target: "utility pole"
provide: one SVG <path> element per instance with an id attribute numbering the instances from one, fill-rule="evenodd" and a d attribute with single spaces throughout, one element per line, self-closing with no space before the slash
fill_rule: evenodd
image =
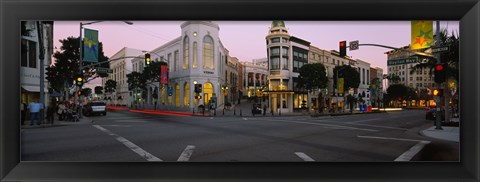
<path id="1" fill-rule="evenodd" d="M 434 100 L 437 102 L 436 105 L 437 110 L 436 111 L 436 120 L 435 125 L 437 130 L 442 130 L 441 123 L 441 114 L 442 116 L 441 107 L 441 97 L 437 96 L 438 97 Z M 438 46 L 440 45 L 440 22 L 438 21 L 436 21 L 436 36 L 435 34 L 436 41 L 435 45 Z M 437 62 L 435 63 L 439 64 L 441 63 L 441 59 L 440 52 L 438 52 L 435 54 Z M 438 89 L 441 89 L 441 84 L 443 83 L 437 83 L 437 85 L 436 85 Z M 445 109 L 447 109 L 446 107 Z"/>
<path id="2" fill-rule="evenodd" d="M 40 103 L 42 104 L 43 110 L 44 111 L 45 111 L 46 107 L 45 100 L 45 93 L 44 89 L 45 79 L 45 72 L 44 74 L 45 68 L 44 61 L 45 55 L 44 57 L 45 51 L 44 44 L 43 37 L 44 39 L 43 32 L 43 23 L 40 21 L 36 21 L 37 26 L 37 30 L 39 49 L 40 71 Z M 45 112 L 40 112 L 40 123 L 44 124 L 43 123 L 45 117 L 44 114 Z"/>

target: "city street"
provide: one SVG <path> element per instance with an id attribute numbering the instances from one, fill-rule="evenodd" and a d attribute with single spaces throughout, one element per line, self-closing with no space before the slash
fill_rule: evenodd
<path id="1" fill-rule="evenodd" d="M 124 161 L 128 162 L 165 161 L 217 162 L 248 161 L 270 162 L 275 161 L 323 161 L 360 162 L 430 160 L 421 156 L 432 156 L 428 154 L 421 154 L 421 150 L 434 146 L 436 150 L 427 150 L 433 152 L 453 150 L 454 156 L 447 156 L 444 160 L 458 160 L 458 143 L 438 140 L 423 136 L 418 132 L 432 125 L 432 122 L 424 119 L 425 110 L 407 110 L 398 112 L 311 118 L 310 116 L 300 116 L 214 117 L 154 115 L 135 113 L 124 111 L 111 111 L 105 116 L 92 116 L 82 123 L 74 125 L 67 125 L 43 128 L 31 128 L 22 130 L 22 161 Z"/>

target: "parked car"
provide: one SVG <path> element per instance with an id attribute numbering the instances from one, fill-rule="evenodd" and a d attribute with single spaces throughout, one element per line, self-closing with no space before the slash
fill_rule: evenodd
<path id="1" fill-rule="evenodd" d="M 94 102 L 90 102 L 85 105 L 84 104 L 83 111 L 83 115 L 88 116 L 96 114 L 106 115 L 107 112 L 106 105 L 104 102 L 98 101 L 92 101 Z"/>
<path id="2" fill-rule="evenodd" d="M 436 120 L 436 113 L 437 109 L 435 108 L 427 110 L 426 115 L 426 120 Z M 441 117 L 442 115 L 441 119 L 442 121 L 445 120 L 445 113 L 443 109 L 442 108 L 441 114 L 442 112 Z"/>

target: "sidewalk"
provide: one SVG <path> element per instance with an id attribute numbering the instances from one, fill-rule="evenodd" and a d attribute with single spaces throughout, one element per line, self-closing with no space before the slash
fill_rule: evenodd
<path id="1" fill-rule="evenodd" d="M 433 126 L 420 132 L 421 134 L 428 137 L 444 140 L 456 142 L 458 143 L 460 139 L 460 135 L 459 133 L 460 127 L 456 127 L 442 126 L 442 130 L 436 129 L 435 130 L 436 126 Z"/>
<path id="2" fill-rule="evenodd" d="M 25 125 L 21 126 L 21 129 L 28 129 L 39 128 L 56 127 L 60 126 L 77 125 L 88 124 L 92 122 L 93 121 L 89 118 L 84 116 L 81 117 L 78 122 L 64 121 L 66 120 L 60 121 L 59 122 L 57 118 L 56 117 L 53 123 L 54 124 L 49 123 L 45 123 L 48 121 L 44 120 L 44 123 L 39 125 L 33 124 L 35 125 L 29 125 L 30 123 L 30 121 L 25 121 Z"/>
<path id="3" fill-rule="evenodd" d="M 241 101 L 239 105 L 236 101 L 236 103 L 234 103 L 230 109 L 225 109 L 224 111 L 224 107 L 223 105 L 217 108 L 216 111 L 216 117 L 230 117 L 235 116 L 240 117 L 263 117 L 263 114 L 257 114 L 253 115 L 252 112 L 252 107 L 254 103 L 255 102 L 248 102 L 248 100 L 244 99 L 242 100 Z M 273 117 L 278 116 L 290 116 L 309 116 L 309 113 L 305 111 L 301 112 L 285 113 L 279 113 L 275 112 Z M 271 117 L 272 115 L 269 108 L 268 107 L 265 116 L 267 116 Z M 263 112 L 263 106 L 267 102 L 261 102 L 262 112 Z"/>

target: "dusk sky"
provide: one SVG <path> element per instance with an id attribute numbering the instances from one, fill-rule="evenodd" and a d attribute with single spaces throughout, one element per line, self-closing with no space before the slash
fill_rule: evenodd
<path id="1" fill-rule="evenodd" d="M 338 50 L 338 42 L 344 40 L 348 42 L 358 40 L 360 44 L 378 44 L 396 47 L 402 47 L 410 44 L 410 37 L 411 25 L 410 21 L 285 21 L 285 25 L 288 29 L 290 35 L 309 41 L 312 45 L 325 50 Z M 86 28 L 97 30 L 99 31 L 99 41 L 103 43 L 105 55 L 110 57 L 124 47 L 132 48 L 149 51 L 154 49 L 180 36 L 181 32 L 180 24 L 184 21 L 133 21 L 133 26 L 120 21 L 107 22 L 107 21 L 84 26 Z M 240 61 L 251 61 L 254 59 L 264 58 L 267 56 L 265 38 L 271 25 L 271 21 L 212 21 L 220 26 L 219 36 L 223 44 L 229 51 L 230 56 L 239 58 Z M 387 57 L 384 53 L 390 50 L 385 48 L 366 46 L 360 46 L 359 50 L 351 51 L 347 50 L 347 55 L 351 56 L 355 59 L 361 59 L 371 63 L 371 67 L 381 67 L 387 74 Z M 56 48 L 60 49 L 61 45 L 59 40 L 64 39 L 70 36 L 79 37 L 79 21 L 54 21 L 54 43 Z M 441 28 L 447 27 L 450 33 L 451 31 L 459 32 L 459 21 L 440 21 Z M 84 23 L 91 21 L 81 21 Z"/>

